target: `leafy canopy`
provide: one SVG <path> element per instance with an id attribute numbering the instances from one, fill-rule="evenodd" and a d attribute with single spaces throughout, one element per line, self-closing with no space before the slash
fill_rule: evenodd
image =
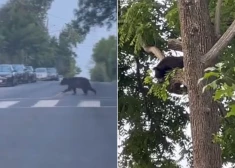
<path id="1" fill-rule="evenodd" d="M 95 45 L 93 49 L 92 59 L 95 64 L 94 66 L 95 67 L 90 70 L 91 76 L 91 80 L 104 82 L 105 81 L 111 81 L 116 80 L 117 76 L 117 56 L 116 58 L 117 52 L 117 40 L 115 36 L 109 36 L 107 39 L 103 38 L 98 42 Z"/>
<path id="2" fill-rule="evenodd" d="M 32 1 L 24 0 L 19 1 L 15 0 L 11 0 L 4 5 L 0 8 L 0 22 L 2 23 L 0 26 L 0 52 L 1 56 L 0 59 L 1 63 L 21 63 L 38 67 L 42 66 L 45 67 L 56 66 L 59 72 L 63 75 L 74 75 L 76 69 L 75 58 L 76 55 L 73 51 L 72 47 L 83 40 L 82 36 L 79 35 L 78 32 L 74 31 L 71 24 L 67 24 L 64 30 L 60 34 L 59 38 L 51 37 L 48 32 L 47 28 L 45 25 L 45 20 L 47 13 L 47 11 L 50 7 L 53 0 L 46 1 L 33 0 Z"/>

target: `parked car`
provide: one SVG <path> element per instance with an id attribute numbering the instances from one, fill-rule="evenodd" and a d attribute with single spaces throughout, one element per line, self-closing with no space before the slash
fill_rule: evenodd
<path id="1" fill-rule="evenodd" d="M 48 77 L 47 68 L 37 68 L 35 69 L 36 77 L 38 80 L 48 80 Z"/>
<path id="2" fill-rule="evenodd" d="M 19 80 L 19 76 L 17 76 L 17 74 L 13 67 L 11 66 L 13 65 L 7 64 L 0 64 L 0 86 L 14 86 L 18 84 Z"/>
<path id="3" fill-rule="evenodd" d="M 29 73 L 29 78 L 30 82 L 36 82 L 37 81 L 36 74 L 32 66 L 26 66 L 26 68 Z"/>
<path id="4" fill-rule="evenodd" d="M 55 80 L 59 81 L 59 76 L 57 72 L 56 68 L 47 68 L 47 71 L 49 80 Z"/>
<path id="5" fill-rule="evenodd" d="M 29 81 L 29 73 L 26 68 L 23 64 L 14 64 L 12 65 L 17 74 L 19 74 L 19 78 L 21 79 L 19 79 L 20 83 L 28 83 Z"/>

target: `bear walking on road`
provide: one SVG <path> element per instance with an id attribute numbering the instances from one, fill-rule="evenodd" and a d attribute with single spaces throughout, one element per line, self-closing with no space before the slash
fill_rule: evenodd
<path id="1" fill-rule="evenodd" d="M 77 94 L 76 93 L 76 89 L 79 88 L 83 90 L 85 96 L 86 95 L 87 95 L 89 90 L 93 92 L 94 92 L 95 96 L 96 94 L 96 90 L 93 88 L 92 88 L 90 83 L 88 79 L 83 77 L 72 77 L 68 78 L 63 78 L 61 82 L 60 81 L 60 85 L 68 85 L 68 88 L 63 91 L 63 93 L 73 90 L 73 95 Z"/>

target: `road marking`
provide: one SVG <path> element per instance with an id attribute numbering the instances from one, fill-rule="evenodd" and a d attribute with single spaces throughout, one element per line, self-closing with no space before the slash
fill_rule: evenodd
<path id="1" fill-rule="evenodd" d="M 60 92 L 55 95 L 50 98 L 54 98 L 53 97 L 55 98 L 59 96 L 62 96 L 62 92 Z"/>
<path id="2" fill-rule="evenodd" d="M 11 101 L 16 100 L 30 100 L 35 99 L 39 100 L 46 99 L 61 98 L 58 96 L 62 96 L 66 94 L 69 95 L 70 95 L 70 93 L 66 93 L 64 94 L 60 92 L 60 93 L 57 94 L 53 96 L 49 97 L 35 97 L 21 98 L 17 97 L 19 98 L 3 98 L 1 99 L 0 97 L 0 101 L 9 101 L 13 100 Z M 117 97 L 97 97 L 99 96 L 95 97 L 91 96 L 75 95 L 75 96 L 71 94 L 71 96 L 75 97 L 76 96 L 80 97 L 78 98 L 88 99 L 86 100 L 92 99 L 107 100 L 113 100 L 117 101 Z"/>
<path id="3" fill-rule="evenodd" d="M 31 107 L 53 107 L 60 101 L 58 100 L 41 100 L 39 101 L 35 104 Z"/>
<path id="4" fill-rule="evenodd" d="M 100 106 L 100 101 L 93 101 L 95 100 L 91 101 L 87 100 L 89 101 L 82 101 L 76 106 L 79 107 L 100 107 L 101 105 Z"/>
<path id="5" fill-rule="evenodd" d="M 0 108 L 7 108 L 13 105 L 18 103 L 20 101 L 3 101 L 1 102 L 0 103 Z"/>
<path id="6" fill-rule="evenodd" d="M 109 108 L 113 109 L 113 108 L 117 109 L 117 106 L 107 106 L 93 107 L 83 107 L 69 106 L 55 106 L 52 108 L 94 108 L 92 109 L 96 108 L 99 109 L 97 108 L 101 109 L 100 108 L 104 109 Z M 8 109 L 28 109 L 35 108 L 33 109 L 38 108 L 45 108 L 45 109 L 49 107 L 16 107 L 12 106 L 14 107 L 6 108 L 5 107 L 4 111 Z"/>

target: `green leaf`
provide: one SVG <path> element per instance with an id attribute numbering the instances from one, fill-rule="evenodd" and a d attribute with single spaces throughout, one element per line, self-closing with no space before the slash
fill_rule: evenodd
<path id="1" fill-rule="evenodd" d="M 235 116 L 235 104 L 230 106 L 231 110 L 227 113 L 226 117 L 228 117 Z"/>
<path id="2" fill-rule="evenodd" d="M 150 76 L 146 76 L 148 77 L 145 77 L 144 82 L 145 84 L 149 84 L 152 83 L 152 78 Z"/>
<path id="3" fill-rule="evenodd" d="M 215 77 L 219 77 L 221 75 L 219 73 L 213 72 L 207 72 L 206 74 L 205 72 L 204 78 L 207 79 L 210 77 L 214 77 L 213 76 Z"/>
<path id="4" fill-rule="evenodd" d="M 215 100 L 220 100 L 224 95 L 225 91 L 221 90 L 216 90 L 214 97 Z"/>

